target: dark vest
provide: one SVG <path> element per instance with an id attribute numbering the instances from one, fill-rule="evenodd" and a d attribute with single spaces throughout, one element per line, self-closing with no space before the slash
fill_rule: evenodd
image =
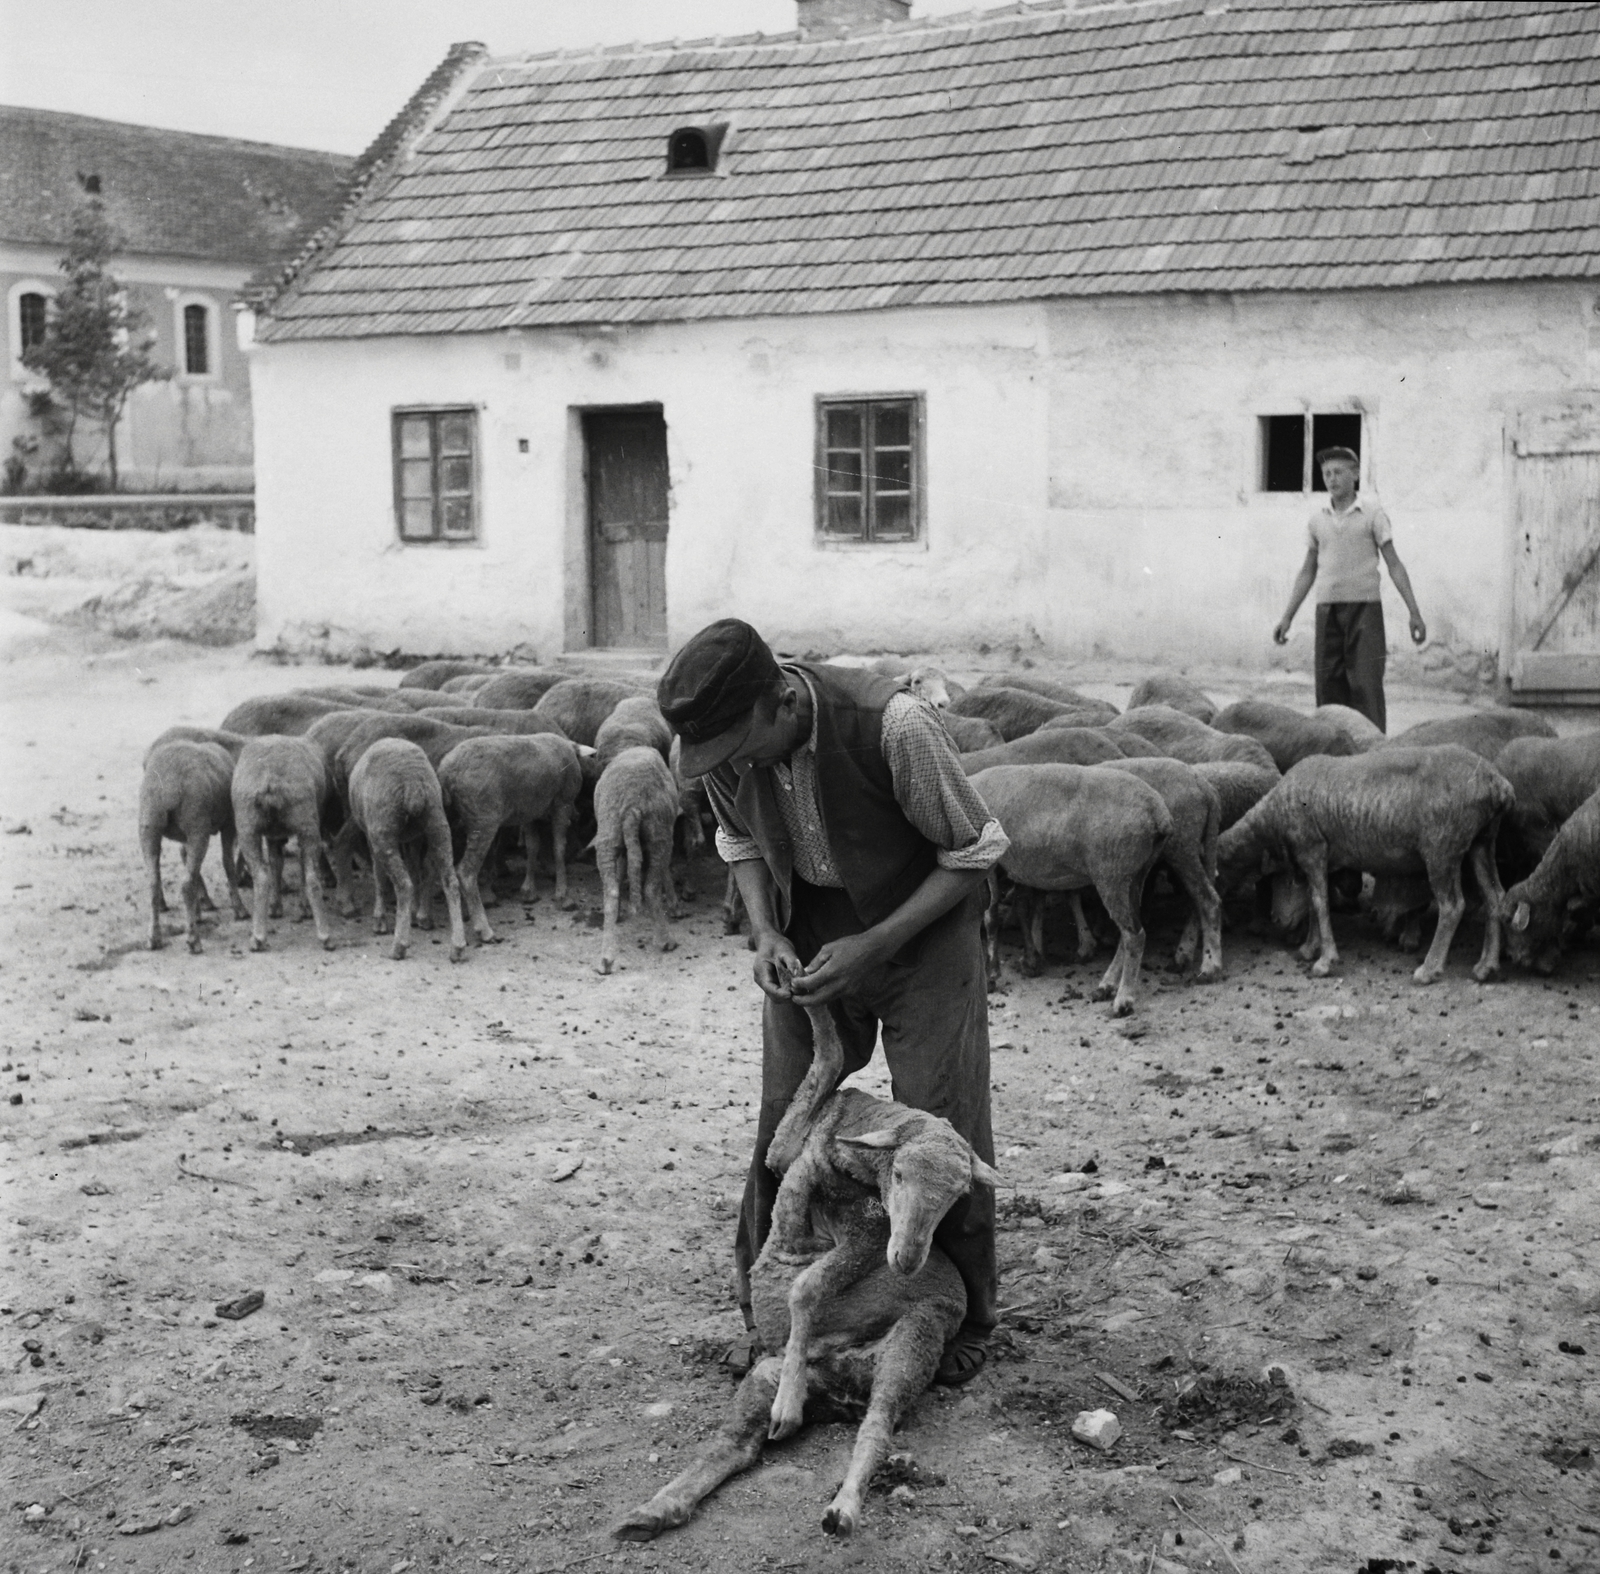
<path id="1" fill-rule="evenodd" d="M 937 848 L 910 823 L 894 796 L 892 775 L 881 748 L 883 706 L 905 683 L 868 671 L 824 665 L 793 664 L 809 678 L 817 701 L 817 784 L 822 818 L 836 869 L 861 923 L 873 926 L 898 908 L 936 866 Z M 788 927 L 793 860 L 789 836 L 778 810 L 773 771 L 754 767 L 741 778 L 726 764 L 715 771 L 759 848 L 779 890 L 779 921 Z"/>

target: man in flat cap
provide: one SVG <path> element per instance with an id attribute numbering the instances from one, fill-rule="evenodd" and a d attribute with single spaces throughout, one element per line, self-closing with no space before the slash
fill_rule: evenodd
<path id="1" fill-rule="evenodd" d="M 1307 523 L 1307 553 L 1293 587 L 1286 612 L 1274 630 L 1275 643 L 1286 644 L 1292 620 L 1314 583 L 1317 587 L 1314 671 L 1316 704 L 1341 704 L 1358 710 L 1383 731 L 1387 731 L 1385 694 L 1386 638 L 1380 598 L 1379 555 L 1408 608 L 1410 637 L 1419 646 L 1427 639 L 1426 629 L 1407 572 L 1396 551 L 1387 514 L 1375 499 L 1357 499 L 1360 459 L 1350 447 L 1328 447 L 1316 453 L 1329 500 Z"/>
<path id="2" fill-rule="evenodd" d="M 829 1006 L 841 1034 L 848 1075 L 869 1062 L 880 1030 L 897 1100 L 948 1119 L 985 1162 L 992 1163 L 986 981 L 981 928 L 986 873 L 1010 844 L 970 783 L 937 712 L 898 681 L 865 670 L 778 661 L 752 626 L 727 618 L 702 629 L 674 657 L 658 686 L 660 708 L 681 739 L 683 773 L 703 777 L 718 823 L 717 848 L 731 868 L 753 925 L 756 982 L 764 992 L 762 1093 L 756 1141 L 734 1245 L 741 1308 L 751 1325 L 749 1273 L 769 1228 L 778 1179 L 764 1164 L 771 1137 L 813 1058 L 807 1007 Z M 936 1381 L 958 1385 L 981 1371 L 998 1310 L 993 1192 L 978 1183 L 946 1216 L 934 1238 L 962 1274 L 968 1301 L 966 1323 L 945 1351 Z"/>

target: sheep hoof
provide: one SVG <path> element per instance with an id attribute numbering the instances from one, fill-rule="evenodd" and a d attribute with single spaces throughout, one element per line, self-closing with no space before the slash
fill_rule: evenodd
<path id="1" fill-rule="evenodd" d="M 1113 1017 L 1118 1018 L 1129 1016 L 1134 1012 L 1134 1001 L 1125 999 L 1114 1002 L 1112 1012 Z"/>
<path id="2" fill-rule="evenodd" d="M 678 942 L 672 939 L 667 939 L 661 942 L 660 949 L 663 952 L 670 952 L 678 948 Z"/>
<path id="3" fill-rule="evenodd" d="M 252 936 L 250 943 L 250 950 L 253 952 L 264 952 L 267 948 L 267 942 L 265 938 Z"/>
<path id="4" fill-rule="evenodd" d="M 849 1510 L 833 1504 L 825 1513 L 822 1523 L 824 1531 L 828 1534 L 847 1539 L 852 1536 L 856 1528 L 856 1516 Z"/>
<path id="5" fill-rule="evenodd" d="M 1442 975 L 1442 969 L 1430 970 L 1426 965 L 1417 967 L 1413 974 L 1414 982 L 1420 985 L 1427 985 L 1436 982 Z"/>
<path id="6" fill-rule="evenodd" d="M 598 971 L 603 975 L 608 975 L 612 972 L 613 964 L 613 960 L 608 957 L 602 957 L 598 966 Z"/>
<path id="7" fill-rule="evenodd" d="M 648 1505 L 637 1509 L 612 1528 L 611 1535 L 620 1540 L 635 1542 L 646 1542 L 652 1540 L 668 1527 L 668 1521 L 665 1516 L 652 1511 Z"/>
<path id="8" fill-rule="evenodd" d="M 1319 957 L 1311 966 L 1311 975 L 1320 978 L 1329 976 L 1332 970 L 1332 964 L 1330 960 L 1324 957 Z"/>
<path id="9" fill-rule="evenodd" d="M 165 938 L 158 934 L 152 934 L 149 940 L 149 948 L 153 951 L 162 950 L 165 946 Z"/>
<path id="10" fill-rule="evenodd" d="M 453 963 L 458 963 L 464 960 L 466 955 L 466 950 L 465 946 L 458 946 L 452 945 L 450 949 L 450 961 Z"/>
<path id="11" fill-rule="evenodd" d="M 324 950 L 330 952 L 334 951 L 338 948 L 333 938 L 330 936 L 323 938 L 321 943 Z"/>
<path id="12" fill-rule="evenodd" d="M 408 948 L 406 945 L 396 942 L 391 949 L 391 958 L 396 961 L 401 961 L 405 960 Z"/>
<path id="13" fill-rule="evenodd" d="M 392 932 L 392 925 L 387 919 L 381 918 L 374 921 L 373 932 L 377 935 L 383 935 Z"/>
<path id="14" fill-rule="evenodd" d="M 1498 976 L 1500 970 L 1498 964 L 1489 964 L 1479 963 L 1472 968 L 1472 975 L 1476 981 L 1483 983 Z"/>
<path id="15" fill-rule="evenodd" d="M 275 919 L 280 919 L 283 915 L 283 907 L 281 901 L 275 901 L 269 905 L 268 912 L 268 917 Z"/>
<path id="16" fill-rule="evenodd" d="M 187 947 L 190 953 L 194 955 L 202 954 L 203 948 L 198 936 L 191 936 L 187 942 Z"/>
<path id="17" fill-rule="evenodd" d="M 1090 992 L 1089 998 L 1096 1002 L 1102 1002 L 1111 999 L 1115 991 L 1111 987 L 1102 984 L 1094 987 Z"/>

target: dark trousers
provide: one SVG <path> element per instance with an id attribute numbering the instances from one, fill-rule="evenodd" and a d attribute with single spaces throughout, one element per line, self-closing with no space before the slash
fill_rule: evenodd
<path id="1" fill-rule="evenodd" d="M 894 1096 L 902 1104 L 945 1117 L 985 1162 L 992 1163 L 987 993 L 981 931 L 985 893 L 980 887 L 870 976 L 859 992 L 830 1006 L 845 1051 L 845 1077 L 869 1064 L 880 1028 Z M 768 1232 L 779 1179 L 764 1164 L 770 1140 L 813 1059 L 811 1025 L 801 1006 L 767 998 L 764 1005 L 762 1090 L 755 1151 L 746 1184 L 734 1245 L 739 1302 L 749 1310 L 749 1272 Z M 993 1326 L 999 1313 L 993 1189 L 977 1185 L 946 1214 L 933 1238 L 960 1272 L 968 1297 L 967 1324 L 983 1330 Z M 802 961 L 808 963 L 824 942 L 863 930 L 845 891 L 810 886 L 796 879 L 789 937 Z"/>
<path id="2" fill-rule="evenodd" d="M 1353 708 L 1371 720 L 1382 731 L 1386 731 L 1386 710 L 1383 683 L 1386 661 L 1386 638 L 1380 601 L 1317 604 L 1316 615 L 1315 689 L 1317 705 L 1338 704 Z"/>

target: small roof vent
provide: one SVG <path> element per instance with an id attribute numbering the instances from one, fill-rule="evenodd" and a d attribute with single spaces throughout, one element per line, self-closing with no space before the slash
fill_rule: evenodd
<path id="1" fill-rule="evenodd" d="M 672 132 L 668 140 L 666 173 L 670 175 L 704 175 L 716 172 L 721 147 L 728 130 L 728 122 L 719 122 L 680 127 Z"/>

